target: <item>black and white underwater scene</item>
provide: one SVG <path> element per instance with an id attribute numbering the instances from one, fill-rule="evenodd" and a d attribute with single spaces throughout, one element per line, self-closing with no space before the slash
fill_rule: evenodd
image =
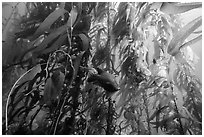
<path id="1" fill-rule="evenodd" d="M 99 2 L 2 2 L 2 127 L 2 135 L 8 135 L 202 135 L 202 2 L 105 2 Z"/>

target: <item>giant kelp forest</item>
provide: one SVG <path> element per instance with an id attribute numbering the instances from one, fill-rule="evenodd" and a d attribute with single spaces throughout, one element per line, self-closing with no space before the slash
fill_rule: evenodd
<path id="1" fill-rule="evenodd" d="M 136 2 L 30 2 L 10 3 L 2 2 L 2 9 L 2 113 L 2 134 L 39 135 L 137 135 L 167 134 L 172 135 L 197 135 L 202 134 L 202 83 L 195 73 L 195 68 L 198 58 L 192 49 L 192 45 L 202 39 L 202 16 L 198 17 L 183 25 L 180 19 L 181 14 L 203 7 L 201 3 Z M 192 40 L 187 38 L 192 35 L 196 35 Z"/>

